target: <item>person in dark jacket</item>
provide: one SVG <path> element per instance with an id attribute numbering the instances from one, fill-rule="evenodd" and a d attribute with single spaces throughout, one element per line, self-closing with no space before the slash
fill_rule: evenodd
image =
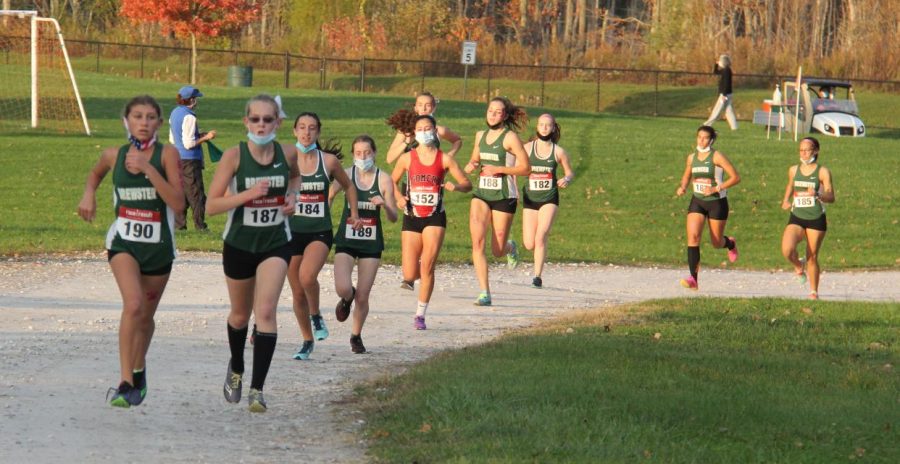
<path id="1" fill-rule="evenodd" d="M 732 103 L 732 79 L 731 60 L 728 55 L 724 54 L 719 57 L 714 67 L 714 74 L 719 75 L 718 88 L 718 98 L 709 118 L 704 124 L 706 126 L 711 126 L 720 116 L 723 110 L 729 125 L 732 130 L 737 130 L 737 121 L 735 112 Z"/>

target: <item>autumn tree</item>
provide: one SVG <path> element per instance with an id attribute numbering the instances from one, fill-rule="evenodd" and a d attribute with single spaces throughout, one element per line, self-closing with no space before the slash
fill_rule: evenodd
<path id="1" fill-rule="evenodd" d="M 192 50 L 191 63 L 191 83 L 195 85 L 197 54 L 196 50 L 197 36 L 208 37 L 216 37 L 240 31 L 243 27 L 257 18 L 264 0 L 196 0 L 192 1 L 170 0 L 122 0 L 121 13 L 135 23 L 147 22 L 160 24 L 164 33 L 171 33 L 180 38 L 190 37 Z"/>

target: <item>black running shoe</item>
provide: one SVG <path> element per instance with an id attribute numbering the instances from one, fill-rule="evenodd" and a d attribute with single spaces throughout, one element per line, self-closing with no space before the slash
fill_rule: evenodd
<path id="1" fill-rule="evenodd" d="M 532 281 L 532 287 L 535 288 L 542 288 L 542 278 L 540 277 L 534 277 Z"/>
<path id="2" fill-rule="evenodd" d="M 337 304 L 335 311 L 336 318 L 338 322 L 343 322 L 349 317 L 352 306 L 355 296 L 356 291 L 355 287 L 351 287 L 352 291 L 351 298 L 348 300 L 344 300 L 342 297 Z"/>
<path id="3" fill-rule="evenodd" d="M 350 340 L 351 349 L 353 353 L 360 354 L 366 353 L 366 349 L 363 344 L 361 337 L 361 335 L 351 335 Z"/>

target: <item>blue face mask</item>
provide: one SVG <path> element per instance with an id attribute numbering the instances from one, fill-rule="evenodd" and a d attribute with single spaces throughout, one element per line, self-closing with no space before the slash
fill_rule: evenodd
<path id="1" fill-rule="evenodd" d="M 297 142 L 295 145 L 297 149 L 303 153 L 308 153 L 317 148 L 317 143 L 315 142 L 308 146 L 301 144 L 303 143 Z"/>
<path id="2" fill-rule="evenodd" d="M 354 159 L 354 165 L 361 170 L 366 171 L 371 170 L 374 166 L 374 158 L 367 158 L 365 159 Z"/>
<path id="3" fill-rule="evenodd" d="M 267 135 L 262 136 L 258 136 L 248 131 L 247 136 L 248 140 L 259 146 L 263 146 L 268 144 L 272 142 L 276 137 L 276 135 L 274 131 Z"/>

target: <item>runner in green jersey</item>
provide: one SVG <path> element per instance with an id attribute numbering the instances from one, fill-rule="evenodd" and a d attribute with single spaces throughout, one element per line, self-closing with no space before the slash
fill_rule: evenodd
<path id="1" fill-rule="evenodd" d="M 485 247 L 488 230 L 492 228 L 491 241 L 491 252 L 496 257 L 507 255 L 508 266 L 512 268 L 519 264 L 516 243 L 508 238 L 518 196 L 515 176 L 527 176 L 530 172 L 528 156 L 517 133 L 511 129 L 521 129 L 527 121 L 527 114 L 504 97 L 495 97 L 489 103 L 486 114 L 487 130 L 476 132 L 472 156 L 464 169 L 467 174 L 477 172 L 478 176 L 470 208 L 470 230 L 472 242 L 472 258 L 481 291 L 474 304 L 487 307 L 492 304 L 488 274 L 488 265 Z"/>
<path id="2" fill-rule="evenodd" d="M 542 289 L 542 272 L 546 254 L 547 239 L 559 208 L 559 189 L 567 187 L 574 176 L 568 155 L 564 149 L 557 145 L 560 138 L 560 128 L 554 117 L 549 114 L 544 114 L 539 117 L 535 136 L 523 147 L 529 154 L 531 172 L 523 188 L 523 243 L 527 250 L 534 250 L 534 275 L 531 286 Z M 565 173 L 564 177 L 557 179 L 557 168 L 561 165 Z"/>
<path id="3" fill-rule="evenodd" d="M 341 323 L 349 317 L 352 305 L 356 301 L 350 339 L 351 350 L 355 353 L 366 353 L 360 334 L 369 311 L 369 297 L 380 264 L 384 243 L 381 216 L 382 207 L 389 221 L 397 222 L 398 214 L 390 176 L 376 167 L 376 148 L 374 140 L 369 135 L 360 135 L 352 143 L 353 165 L 346 170 L 357 192 L 357 207 L 362 227 L 354 229 L 349 223 L 351 211 L 346 195 L 340 224 L 335 235 L 334 275 L 336 292 L 340 298 L 335 310 L 336 319 Z M 342 189 L 339 184 L 333 184 L 329 196 L 329 203 Z M 358 272 L 356 288 L 352 284 L 352 273 L 355 259 L 357 264 Z"/>
<path id="4" fill-rule="evenodd" d="M 212 215 L 229 212 L 223 251 L 223 262 L 231 307 L 227 322 L 227 333 L 231 357 L 228 364 L 223 392 L 227 402 L 234 403 L 240 402 L 244 369 L 244 349 L 247 337 L 249 319 L 252 312 L 257 327 L 253 349 L 253 372 L 248 398 L 250 412 L 266 412 L 267 405 L 262 393 L 277 341 L 276 308 L 286 275 L 290 258 L 289 242 L 291 235 L 286 219 L 294 210 L 294 196 L 287 192 L 296 192 L 300 177 L 297 167 L 297 154 L 294 146 L 276 143 L 275 136 L 280 120 L 277 102 L 270 95 L 258 95 L 248 101 L 243 122 L 247 130 L 247 141 L 225 151 L 219 163 L 210 187 L 207 212 Z"/>
<path id="5" fill-rule="evenodd" d="M 820 273 L 818 254 L 826 234 L 827 226 L 824 203 L 834 203 L 835 197 L 830 170 L 818 164 L 819 146 L 818 140 L 812 137 L 801 139 L 799 152 L 800 164 L 789 167 L 788 180 L 782 204 L 782 209 L 791 211 L 789 222 L 784 231 L 782 241 L 782 254 L 793 266 L 794 271 L 802 285 L 808 279 L 811 299 L 818 299 L 818 288 Z M 798 244 L 806 239 L 806 272 L 796 250 Z"/>
<path id="6" fill-rule="evenodd" d="M 712 147 L 717 137 L 715 130 L 708 126 L 702 126 L 697 130 L 696 143 L 696 151 L 687 156 L 685 169 L 679 186 L 676 191 L 677 196 L 682 196 L 690 185 L 693 192 L 688 210 L 686 229 L 687 233 L 687 258 L 690 276 L 680 280 L 680 284 L 687 289 L 698 290 L 698 276 L 700 260 L 700 244 L 704 223 L 708 220 L 711 243 L 716 248 L 727 248 L 729 262 L 735 262 L 739 256 L 734 238 L 725 236 L 724 231 L 729 211 L 726 195 L 727 189 L 739 183 L 741 178 L 734 167 L 726 156 Z M 723 174 L 727 174 L 728 178 L 723 180 Z"/>
<path id="7" fill-rule="evenodd" d="M 403 131 L 396 127 L 397 131 L 393 140 L 386 154 L 387 162 L 392 164 L 403 154 L 414 148 L 414 133 Z M 434 95 L 427 91 L 423 91 L 416 96 L 413 111 L 414 115 L 430 115 L 433 117 L 438 103 Z M 459 135 L 447 127 L 442 125 L 437 125 L 437 135 L 440 141 L 451 144 L 444 152 L 453 158 L 462 146 L 462 140 Z M 390 118 L 387 123 L 393 124 Z M 404 109 L 399 111 L 409 111 Z"/>
<path id="8" fill-rule="evenodd" d="M 145 367 L 147 351 L 155 328 L 154 316 L 169 278 L 175 254 L 174 235 L 174 215 L 184 209 L 185 203 L 180 176 L 179 155 L 174 146 L 157 143 L 157 134 L 162 122 L 162 113 L 159 105 L 150 95 L 132 98 L 125 107 L 123 116 L 130 143 L 120 148 L 106 148 L 88 175 L 83 195 L 78 207 L 79 216 L 91 223 L 96 216 L 96 190 L 107 174 L 113 171 L 115 220 L 108 233 L 107 244 L 109 263 L 123 300 L 123 307 L 119 329 L 119 352 L 121 375 L 119 386 L 110 390 L 113 394 L 110 405 L 127 408 L 141 403 L 147 394 Z"/>
<path id="9" fill-rule="evenodd" d="M 342 157 L 339 144 L 327 148 L 318 142 L 322 127 L 319 117 L 314 113 L 305 112 L 297 116 L 293 128 L 298 154 L 298 164 L 302 178 L 297 197 L 297 207 L 291 218 L 291 227 L 294 237 L 291 244 L 292 252 L 288 276 L 293 298 L 293 309 L 304 340 L 293 358 L 299 360 L 308 359 L 313 350 L 315 339 L 324 340 L 329 334 L 320 310 L 320 288 L 318 277 L 333 243 L 333 228 L 328 198 L 331 181 L 336 180 L 344 189 L 351 208 L 350 220 L 353 230 L 361 227 L 357 210 L 356 190 L 340 163 Z"/>

